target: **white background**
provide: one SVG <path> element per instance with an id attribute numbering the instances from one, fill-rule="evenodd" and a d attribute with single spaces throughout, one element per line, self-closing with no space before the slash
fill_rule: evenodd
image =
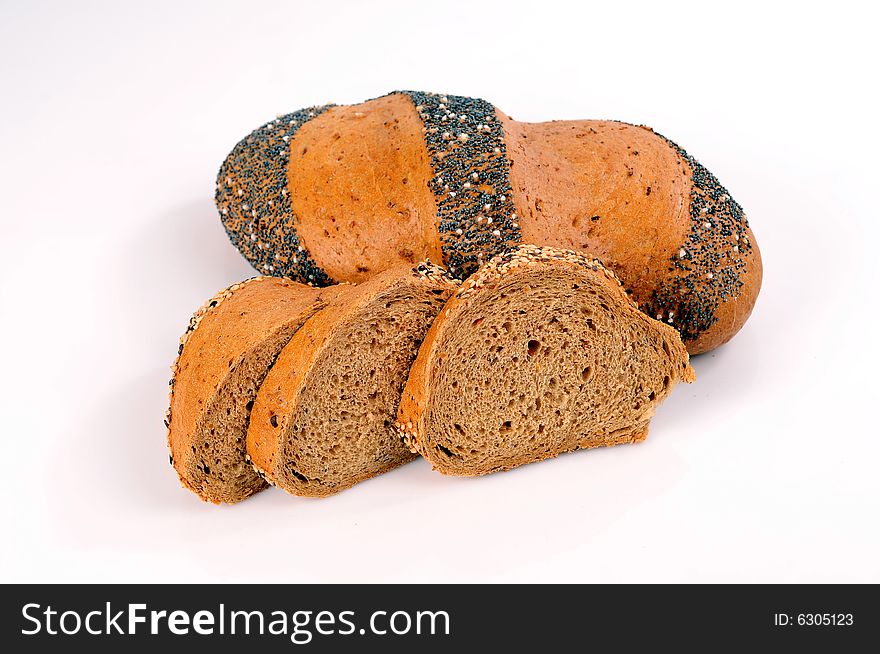
<path id="1" fill-rule="evenodd" d="M 797 4 L 633 3 L 397 2 L 3 3 L 0 9 L 0 266 L 0 311 L 2 434 L 0 581 L 587 581 L 880 582 L 880 433 L 877 423 L 878 164 L 876 22 L 849 3 Z M 294 498 L 274 489 L 230 508 L 204 504 L 180 487 L 167 459 L 163 424 L 170 364 L 190 313 L 217 290 L 254 273 L 225 237 L 212 203 L 216 169 L 239 137 L 278 113 L 324 102 L 355 103 L 401 87 L 485 97 L 519 120 L 603 117 L 649 124 L 680 143 L 719 177 L 746 210 L 764 255 L 765 281 L 753 318 L 728 346 L 694 360 L 698 382 L 679 387 L 655 418 L 647 443 L 571 455 L 481 479 L 446 478 L 420 460 L 323 501 Z"/>

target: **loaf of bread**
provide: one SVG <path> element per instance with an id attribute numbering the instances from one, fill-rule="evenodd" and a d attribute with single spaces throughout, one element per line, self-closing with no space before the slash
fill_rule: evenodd
<path id="1" fill-rule="evenodd" d="M 695 377 L 678 331 L 641 313 L 612 274 L 597 260 L 569 250 L 523 245 L 498 255 L 463 284 L 436 318 L 421 347 L 405 389 L 395 424 L 409 446 L 446 475 L 479 475 L 510 468 L 577 449 L 636 442 L 646 438 L 650 419 L 678 381 L 690 382 Z"/>
<path id="2" fill-rule="evenodd" d="M 712 174 L 685 151 L 649 128 L 611 121 L 590 120 L 518 123 L 484 100 L 404 90 L 354 106 L 321 106 L 294 112 L 263 125 L 237 144 L 220 169 L 215 202 L 232 241 L 262 274 L 283 275 L 322 287 L 335 281 L 360 282 L 385 269 L 426 259 L 441 261 L 461 280 L 498 252 L 521 242 L 589 252 L 616 273 L 642 311 L 677 328 L 691 354 L 707 351 L 727 341 L 741 328 L 754 306 L 762 278 L 761 255 L 742 209 Z"/>
<path id="3" fill-rule="evenodd" d="M 349 286 L 303 324 L 282 351 L 257 394 L 247 435 L 247 451 L 254 465 L 269 481 L 292 494 L 317 497 L 332 494 L 409 461 L 413 456 L 401 441 L 393 426 L 409 370 L 429 325 L 458 285 L 442 269 L 426 263 L 413 268 L 388 270 L 357 286 Z"/>
<path id="4" fill-rule="evenodd" d="M 233 285 L 213 297 L 193 316 L 179 346 L 177 359 L 172 368 L 170 404 L 166 420 L 171 461 L 183 485 L 207 501 L 235 503 L 264 488 L 266 483 L 246 460 L 245 441 L 250 411 L 259 387 L 278 354 L 301 325 L 341 290 L 337 287 L 319 290 L 293 281 L 270 277 L 259 277 Z"/>

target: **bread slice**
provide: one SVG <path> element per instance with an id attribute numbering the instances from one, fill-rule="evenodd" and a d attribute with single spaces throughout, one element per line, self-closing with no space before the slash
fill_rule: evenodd
<path id="1" fill-rule="evenodd" d="M 480 475 L 555 456 L 571 450 L 639 441 L 646 438 L 649 420 L 676 383 L 695 379 L 678 331 L 641 313 L 612 274 L 598 260 L 570 251 L 523 245 L 496 256 L 461 286 L 432 325 L 413 366 L 396 423 L 406 442 L 443 474 Z"/>
<path id="2" fill-rule="evenodd" d="M 223 290 L 205 304 L 192 318 L 179 346 L 177 359 L 172 368 L 170 405 L 166 419 L 170 457 L 183 485 L 207 501 L 235 503 L 267 486 L 246 460 L 245 439 L 250 410 L 259 387 L 279 352 L 305 320 L 325 305 L 326 299 L 339 293 L 339 287 L 317 289 L 285 279 L 258 276 Z"/>
<path id="3" fill-rule="evenodd" d="M 254 465 L 270 482 L 295 495 L 319 497 L 332 494 L 391 469 L 413 458 L 392 426 L 410 367 L 428 328 L 457 285 L 442 269 L 426 263 L 415 268 L 391 269 L 346 290 L 306 322 L 281 353 L 257 395 L 247 436 L 247 451 Z"/>

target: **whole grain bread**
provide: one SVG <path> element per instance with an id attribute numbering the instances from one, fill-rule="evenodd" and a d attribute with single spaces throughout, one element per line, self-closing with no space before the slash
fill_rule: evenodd
<path id="1" fill-rule="evenodd" d="M 480 475 L 555 456 L 572 450 L 640 441 L 646 438 L 650 419 L 678 381 L 692 382 L 694 375 L 678 331 L 641 313 L 625 292 L 616 277 L 597 260 L 582 254 L 553 248 L 523 245 L 496 256 L 460 287 L 435 320 L 420 349 L 402 397 L 396 426 L 410 447 L 446 475 Z"/>
<path id="2" fill-rule="evenodd" d="M 692 354 L 708 351 L 729 340 L 750 316 L 761 285 L 763 263 L 743 209 L 713 175 L 682 148 L 648 128 L 614 121 L 586 120 L 520 123 L 481 99 L 402 90 L 358 105 L 313 107 L 279 117 L 255 130 L 235 147 L 222 166 L 217 180 L 216 204 L 231 240 L 261 273 L 284 275 L 321 286 L 338 281 L 362 282 L 380 271 L 429 258 L 443 262 L 456 277 L 465 278 L 494 255 L 520 242 L 588 252 L 614 271 L 643 311 L 676 327 Z"/>
<path id="3" fill-rule="evenodd" d="M 278 354 L 304 322 L 340 292 L 340 287 L 317 289 L 282 278 L 258 277 L 234 285 L 220 292 L 196 312 L 180 342 L 177 359 L 172 368 L 170 404 L 166 421 L 171 461 L 183 485 L 205 500 L 216 503 L 235 503 L 265 488 L 266 484 L 246 460 L 245 439 L 250 412 L 259 387 Z"/>
<path id="4" fill-rule="evenodd" d="M 301 327 L 282 351 L 258 392 L 247 435 L 247 451 L 256 469 L 270 482 L 295 495 L 318 497 L 332 494 L 405 463 L 413 457 L 392 427 L 411 365 L 429 325 L 458 285 L 441 268 L 428 264 L 386 271 L 363 283 L 347 287 Z"/>

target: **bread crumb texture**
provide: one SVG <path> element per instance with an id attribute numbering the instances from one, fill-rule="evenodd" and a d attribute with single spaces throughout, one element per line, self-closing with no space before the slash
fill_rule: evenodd
<path id="1" fill-rule="evenodd" d="M 445 270 L 426 261 L 416 267 L 390 270 L 350 288 L 309 319 L 283 349 L 257 395 L 247 436 L 247 450 L 255 467 L 275 485 L 296 496 L 320 497 L 332 494 L 412 460 L 393 426 L 403 388 L 425 333 L 458 284 Z"/>
<path id="2" fill-rule="evenodd" d="M 578 449 L 634 442 L 645 439 L 652 414 L 678 381 L 691 382 L 694 378 L 686 350 L 676 330 L 643 314 L 626 294 L 615 275 L 588 254 L 523 244 L 496 256 L 460 287 L 434 322 L 413 365 L 395 425 L 408 447 L 423 456 L 441 473 L 457 475 L 478 475 L 508 469 Z"/>
<path id="3" fill-rule="evenodd" d="M 334 293 L 335 289 L 316 289 L 287 279 L 263 276 L 237 283 L 215 295 L 193 315 L 180 342 L 169 385 L 169 406 L 165 420 L 170 461 L 184 486 L 206 501 L 234 503 L 266 487 L 265 481 L 255 474 L 246 458 L 244 438 L 257 391 L 278 354 L 305 320 L 324 305 L 324 297 Z"/>

